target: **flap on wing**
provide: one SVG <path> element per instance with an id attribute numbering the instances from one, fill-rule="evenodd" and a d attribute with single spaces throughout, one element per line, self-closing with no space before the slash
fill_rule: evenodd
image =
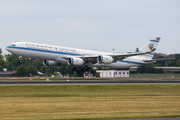
<path id="1" fill-rule="evenodd" d="M 175 58 L 163 58 L 159 59 L 154 59 L 148 60 L 144 60 L 144 62 L 151 62 L 156 61 L 169 60 L 173 60 Z"/>
<path id="2" fill-rule="evenodd" d="M 114 59 L 118 59 L 121 60 L 126 58 L 127 57 L 139 55 L 141 55 L 146 54 L 151 52 L 142 52 L 144 53 L 140 52 L 142 53 L 133 53 L 123 54 L 119 54 L 107 55 L 113 57 Z M 100 55 L 85 55 L 80 57 L 83 59 L 98 59 L 96 58 Z"/>

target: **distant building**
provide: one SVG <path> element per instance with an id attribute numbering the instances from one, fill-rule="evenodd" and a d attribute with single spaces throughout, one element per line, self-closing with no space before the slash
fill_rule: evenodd
<path id="1" fill-rule="evenodd" d="M 95 72 L 99 73 L 99 76 L 102 77 L 108 78 L 119 77 L 129 77 L 130 72 L 127 70 L 98 70 Z"/>
<path id="2" fill-rule="evenodd" d="M 177 54 L 171 54 L 166 57 L 168 58 L 175 58 L 175 55 Z"/>
<path id="3" fill-rule="evenodd" d="M 168 55 L 161 53 L 156 53 L 155 51 L 153 58 L 153 59 L 159 57 L 160 56 L 167 57 Z"/>
<path id="4" fill-rule="evenodd" d="M 158 57 L 161 56 L 165 57 L 166 58 L 175 58 L 175 55 L 177 54 L 169 54 L 169 55 L 162 53 L 154 53 L 153 59 Z"/>
<path id="5" fill-rule="evenodd" d="M 15 72 L 17 71 L 1 71 L 0 73 L 0 77 L 20 77 L 21 75 L 17 73 Z"/>

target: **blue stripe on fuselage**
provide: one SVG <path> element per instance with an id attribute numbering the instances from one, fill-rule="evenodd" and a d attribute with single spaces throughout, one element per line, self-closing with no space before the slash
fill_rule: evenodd
<path id="1" fill-rule="evenodd" d="M 17 49 L 26 50 L 37 51 L 42 52 L 53 53 L 67 55 L 77 56 L 81 56 L 83 55 L 69 53 L 58 52 L 54 51 L 43 50 L 30 48 L 17 47 L 13 46 L 8 46 L 5 48 L 10 48 Z M 118 62 L 123 62 L 135 64 L 143 65 L 146 63 L 142 63 L 129 61 L 115 60 Z M 72 62 L 74 62 L 73 60 Z M 149 54 L 149 53 L 148 52 L 148 54 Z M 152 54 L 152 53 L 151 52 L 151 54 Z"/>
<path id="2" fill-rule="evenodd" d="M 59 52 L 46 50 L 35 49 L 31 48 L 18 47 L 10 46 L 5 47 L 8 48 L 19 49 L 24 50 L 28 50 L 42 52 L 53 53 L 67 55 L 77 56 L 81 56 L 83 55 L 69 53 Z"/>

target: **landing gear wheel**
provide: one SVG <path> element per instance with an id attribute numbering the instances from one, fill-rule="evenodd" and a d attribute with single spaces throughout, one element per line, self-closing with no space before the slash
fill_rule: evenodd
<path id="1" fill-rule="evenodd" d="M 93 74 L 96 74 L 96 71 L 95 70 L 91 70 L 92 75 Z"/>
<path id="2" fill-rule="evenodd" d="M 82 72 L 77 68 L 75 67 L 71 70 L 76 71 L 77 74 L 81 74 Z"/>
<path id="3" fill-rule="evenodd" d="M 79 70 L 76 71 L 77 74 L 81 74 L 82 72 Z"/>
<path id="4" fill-rule="evenodd" d="M 17 56 L 19 59 L 18 63 L 20 63 L 21 65 L 22 61 L 22 56 Z"/>
<path id="5" fill-rule="evenodd" d="M 17 62 L 21 64 L 22 62 L 22 60 L 20 60 Z"/>

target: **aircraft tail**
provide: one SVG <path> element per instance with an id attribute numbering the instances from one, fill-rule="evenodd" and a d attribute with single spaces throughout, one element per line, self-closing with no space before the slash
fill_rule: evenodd
<path id="1" fill-rule="evenodd" d="M 140 50 L 140 52 L 147 52 L 151 51 L 154 52 L 157 48 L 159 42 L 161 38 L 159 37 L 152 37 L 154 38 L 150 39 L 150 41 L 143 46 Z M 152 56 L 148 56 L 152 58 L 154 54 L 152 53 L 149 54 Z"/>

